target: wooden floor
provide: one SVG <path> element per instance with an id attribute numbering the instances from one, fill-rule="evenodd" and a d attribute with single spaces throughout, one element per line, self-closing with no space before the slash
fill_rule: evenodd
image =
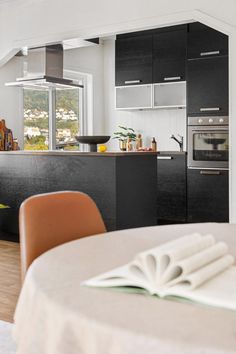
<path id="1" fill-rule="evenodd" d="M 20 264 L 19 243 L 12 242 L 0 240 L 0 320 L 8 321 L 9 322 L 13 322 L 13 317 L 16 304 L 20 289 Z"/>

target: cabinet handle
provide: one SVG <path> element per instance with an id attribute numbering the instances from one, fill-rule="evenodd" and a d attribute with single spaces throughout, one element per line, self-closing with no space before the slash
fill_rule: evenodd
<path id="1" fill-rule="evenodd" d="M 180 80 L 181 78 L 181 76 L 178 76 L 174 77 L 164 77 L 164 81 Z"/>
<path id="2" fill-rule="evenodd" d="M 174 158 L 171 156 L 157 156 L 157 159 L 164 160 L 170 160 Z"/>
<path id="3" fill-rule="evenodd" d="M 220 52 L 218 49 L 217 51 L 213 51 L 203 52 L 200 53 L 200 57 L 201 56 L 216 55 L 221 53 Z"/>
<path id="4" fill-rule="evenodd" d="M 140 83 L 143 81 L 141 80 L 128 80 L 124 82 L 126 83 L 124 84 L 131 84 Z"/>
<path id="5" fill-rule="evenodd" d="M 200 108 L 201 113 L 202 112 L 211 111 L 220 111 L 220 108 L 218 107 L 213 107 L 209 108 Z"/>
<path id="6" fill-rule="evenodd" d="M 202 175 L 219 175 L 222 173 L 220 171 L 216 171 L 212 170 L 211 171 L 207 170 L 201 170 L 200 173 Z"/>

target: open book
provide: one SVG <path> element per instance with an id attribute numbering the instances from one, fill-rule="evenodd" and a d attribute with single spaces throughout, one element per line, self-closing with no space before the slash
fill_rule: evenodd
<path id="1" fill-rule="evenodd" d="M 130 263 L 95 277 L 84 282 L 84 285 L 95 287 L 134 287 L 143 289 L 152 295 L 157 295 L 160 297 L 179 297 L 205 304 L 227 308 L 236 310 L 236 269 L 233 256 L 228 254 L 228 246 L 223 242 L 216 242 L 212 235 L 191 234 L 140 253 Z"/>

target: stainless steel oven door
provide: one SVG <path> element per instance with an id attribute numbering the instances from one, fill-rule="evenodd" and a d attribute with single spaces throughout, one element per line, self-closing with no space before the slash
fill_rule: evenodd
<path id="1" fill-rule="evenodd" d="M 228 169 L 229 147 L 229 141 L 228 126 L 188 126 L 188 167 L 193 168 L 210 169 L 208 168 L 217 169 Z"/>

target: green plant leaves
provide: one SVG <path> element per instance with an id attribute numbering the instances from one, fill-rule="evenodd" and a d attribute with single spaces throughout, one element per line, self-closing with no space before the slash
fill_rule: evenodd
<path id="1" fill-rule="evenodd" d="M 121 130 L 122 131 L 118 131 L 113 133 L 115 136 L 114 135 L 113 139 L 123 140 L 122 141 L 127 139 L 128 138 L 133 141 L 137 140 L 136 139 L 136 135 L 135 132 L 133 128 L 125 127 L 120 125 L 118 126 Z"/>

